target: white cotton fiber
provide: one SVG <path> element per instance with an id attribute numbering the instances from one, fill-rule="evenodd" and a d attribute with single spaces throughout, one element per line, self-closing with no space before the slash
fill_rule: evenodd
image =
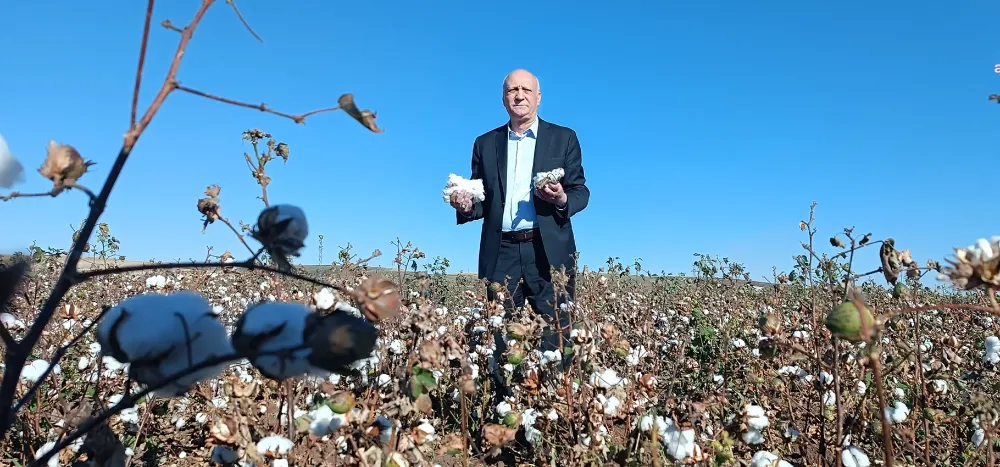
<path id="1" fill-rule="evenodd" d="M 0 187 L 5 188 L 11 188 L 14 184 L 19 183 L 24 181 L 24 170 L 22 165 L 11 153 L 7 144 L 2 135 L 0 135 Z"/>
<path id="2" fill-rule="evenodd" d="M 458 191 L 464 191 L 472 194 L 474 201 L 485 201 L 485 192 L 482 180 L 478 179 L 473 180 L 469 180 L 455 174 L 449 174 L 448 181 L 443 191 L 443 199 L 445 203 L 450 203 L 450 198 L 453 192 Z"/>
<path id="3" fill-rule="evenodd" d="M 546 185 L 550 183 L 556 183 L 561 181 L 564 175 L 564 169 L 560 168 L 555 169 L 547 172 L 540 172 L 535 175 L 533 181 L 534 187 L 537 189 L 541 189 Z"/>

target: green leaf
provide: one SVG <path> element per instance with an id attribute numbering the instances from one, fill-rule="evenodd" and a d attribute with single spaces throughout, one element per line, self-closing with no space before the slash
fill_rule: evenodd
<path id="1" fill-rule="evenodd" d="M 415 398 L 426 392 L 434 390 L 437 386 L 435 377 L 432 372 L 417 365 L 416 365 L 411 368 L 412 376 L 410 381 L 411 391 L 411 395 Z"/>

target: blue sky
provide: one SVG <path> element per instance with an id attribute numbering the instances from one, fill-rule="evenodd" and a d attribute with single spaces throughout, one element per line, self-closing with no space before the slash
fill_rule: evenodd
<path id="1" fill-rule="evenodd" d="M 195 203 L 208 184 L 221 184 L 224 216 L 252 223 L 262 205 L 242 159 L 241 131 L 258 126 L 292 147 L 289 164 L 272 163 L 271 201 L 299 204 L 310 216 L 311 238 L 300 262 L 317 261 L 317 234 L 325 235 L 324 262 L 333 261 L 338 245 L 352 244 L 362 256 L 379 247 L 390 261 L 395 237 L 420 246 L 429 256 L 446 255 L 456 270 L 475 270 L 480 224 L 458 226 L 440 194 L 449 172 L 468 176 L 472 139 L 506 121 L 499 88 L 506 72 L 523 66 L 541 78 L 543 97 L 540 116 L 578 131 L 591 195 L 590 207 L 573 219 L 582 260 L 594 268 L 613 255 L 629 263 L 637 257 L 652 271 L 690 272 L 694 251 L 726 256 L 746 264 L 757 278 L 790 267 L 804 237 L 796 226 L 817 200 L 821 242 L 844 226 L 894 239 L 922 262 L 1000 231 L 991 196 L 990 169 L 998 160 L 995 138 L 1000 108 L 986 99 L 1000 87 L 993 65 L 1000 62 L 999 3 L 982 0 L 958 2 L 549 2 L 520 6 L 454 1 L 414 2 L 238 2 L 244 15 L 265 42 L 256 42 L 222 0 L 208 12 L 185 56 L 179 77 L 186 86 L 295 113 L 333 105 L 342 92 L 353 92 L 360 107 L 376 110 L 385 134 L 371 134 L 343 114 L 316 115 L 307 125 L 174 92 L 135 148 L 104 215 L 129 258 L 204 258 L 206 244 L 238 253 L 243 249 L 221 223 L 202 234 Z M 98 164 L 80 182 L 98 192 L 126 131 L 145 1 L 1 3 L 0 16 L 9 19 L 0 32 L 0 131 L 29 171 L 21 191 L 45 190 L 49 183 L 37 174 L 49 138 L 73 145 Z M 86 216 L 85 198 L 77 192 L 51 199 L 19 199 L 0 205 L 2 251 L 22 249 L 33 243 L 68 248 L 72 225 Z M 156 25 L 168 17 L 176 26 L 187 24 L 199 2 L 157 2 L 139 108 L 144 110 L 161 84 L 179 36 Z M 875 266 L 877 253 L 872 249 L 858 267 Z"/>

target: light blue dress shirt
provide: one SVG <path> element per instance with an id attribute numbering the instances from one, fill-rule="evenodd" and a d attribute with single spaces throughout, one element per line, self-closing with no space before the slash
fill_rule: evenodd
<path id="1" fill-rule="evenodd" d="M 535 228 L 536 214 L 532 198 L 534 189 L 532 181 L 533 175 L 532 171 L 539 121 L 537 117 L 525 133 L 519 135 L 508 126 L 507 161 L 507 183 L 502 232 L 530 229 Z"/>

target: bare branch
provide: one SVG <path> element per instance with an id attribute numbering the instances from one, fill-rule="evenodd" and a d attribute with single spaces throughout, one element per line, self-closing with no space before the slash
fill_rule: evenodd
<path id="1" fill-rule="evenodd" d="M 0 384 L 0 436 L 6 436 L 13 420 L 11 409 L 20 375 L 33 348 L 40 338 L 45 327 L 52 318 L 64 296 L 75 283 L 78 263 L 105 207 L 111 192 L 134 146 L 144 130 L 150 123 L 170 92 L 186 48 L 197 26 L 215 0 L 203 0 L 190 24 L 184 29 L 166 78 L 158 94 L 140 121 L 126 133 L 122 147 L 98 197 L 91 202 L 89 215 L 71 249 L 59 277 L 49 296 L 41 308 L 34 322 L 20 343 L 6 351 L 4 376 Z"/>
<path id="2" fill-rule="evenodd" d="M 151 20 L 154 6 L 154 0 L 148 0 L 142 36 L 134 89 L 131 107 L 130 120 L 129 128 L 134 127 L 136 122 L 137 108 L 142 75 L 146 53 Z"/>
<path id="3" fill-rule="evenodd" d="M 240 241 L 248 250 L 252 255 L 257 253 L 250 247 L 245 238 L 235 226 L 226 218 L 219 218 L 219 220 L 229 227 L 230 230 L 237 236 Z"/>
<path id="4" fill-rule="evenodd" d="M 241 107 L 259 110 L 263 112 L 268 113 L 293 120 L 297 123 L 304 123 L 305 118 L 319 113 L 330 112 L 340 110 L 340 106 L 330 108 L 315 110 L 303 114 L 295 115 L 280 112 L 269 108 L 265 103 L 253 104 L 234 100 L 199 91 L 182 85 L 175 81 L 174 84 L 174 89 L 224 103 Z"/>
<path id="5" fill-rule="evenodd" d="M 74 188 L 87 194 L 92 203 L 96 198 L 96 197 L 92 191 L 85 187 L 75 182 L 69 182 L 59 186 L 53 187 L 51 191 L 46 192 L 30 193 L 24 193 L 15 191 L 5 195 L 0 195 L 0 201 L 8 201 L 14 198 L 39 197 L 56 197 L 64 191 L 71 188 Z"/>
<path id="6" fill-rule="evenodd" d="M 327 287 L 345 293 L 350 291 L 342 285 L 333 284 L 293 272 L 287 272 L 272 267 L 256 264 L 255 257 L 247 261 L 229 263 L 213 262 L 193 262 L 159 263 L 123 266 L 86 271 L 77 273 L 75 282 L 79 283 L 92 278 L 101 276 L 159 269 L 178 269 L 233 268 L 239 268 L 251 270 L 257 270 L 276 273 L 283 276 L 299 280 L 323 287 Z"/>
<path id="7" fill-rule="evenodd" d="M 234 0 L 226 0 L 226 3 L 230 4 L 239 19 L 244 26 L 259 42 L 264 43 L 263 39 L 257 34 L 255 32 L 244 18 L 236 4 Z"/>

